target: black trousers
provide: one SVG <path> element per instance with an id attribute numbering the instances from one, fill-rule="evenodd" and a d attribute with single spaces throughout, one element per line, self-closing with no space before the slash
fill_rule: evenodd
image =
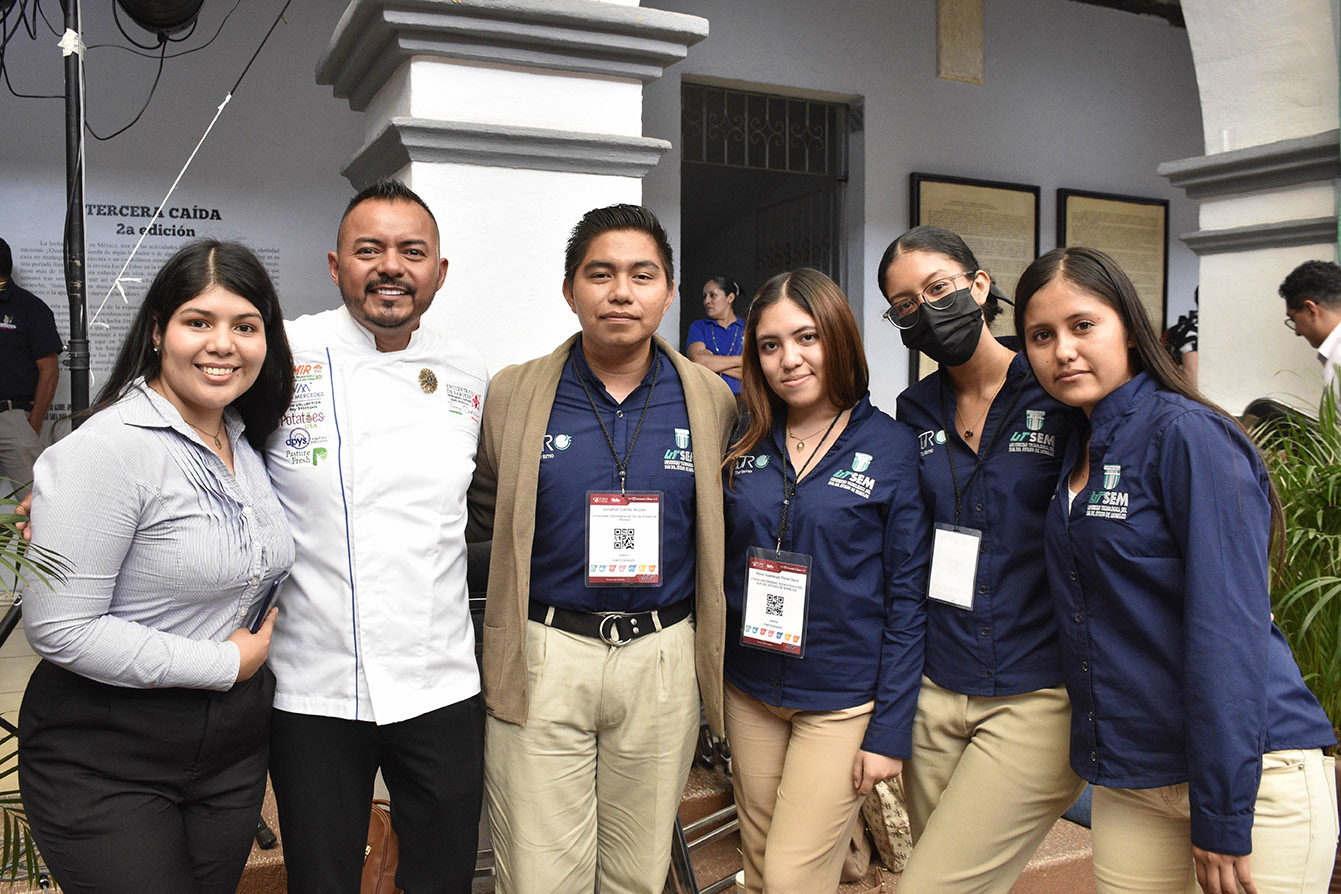
<path id="1" fill-rule="evenodd" d="M 63 891 L 108 894 L 161 892 L 234 893 L 247 860 L 264 796 L 269 724 L 275 679 L 267 667 L 227 692 L 181 689 L 130 689 L 101 684 L 44 661 L 38 665 L 26 689 L 20 716 L 19 776 L 21 792 L 36 844 Z"/>
<path id="2" fill-rule="evenodd" d="M 477 848 L 483 785 L 483 698 L 477 696 L 402 722 L 385 725 L 275 710 L 272 718 L 271 777 L 277 799 L 289 894 L 358 894 L 375 776 L 379 765 L 390 794 L 392 824 L 400 843 L 396 885 L 408 894 L 470 894 Z"/>

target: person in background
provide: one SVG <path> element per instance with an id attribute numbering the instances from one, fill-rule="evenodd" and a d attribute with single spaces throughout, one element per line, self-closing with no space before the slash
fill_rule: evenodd
<path id="1" fill-rule="evenodd" d="M 1269 553 L 1284 533 L 1280 503 L 1255 445 L 1234 419 L 1192 389 L 1164 350 L 1128 277 L 1109 256 L 1093 249 L 1070 247 L 1050 251 L 1031 264 L 1019 279 L 1015 325 L 1037 378 L 1056 399 L 1085 411 L 1089 425 L 1071 438 L 1046 523 L 1046 555 L 1072 703 L 1071 763 L 1078 773 L 1095 784 L 1092 821 L 1095 877 L 1099 894 L 1117 892 L 1234 894 L 1320 894 L 1329 886 L 1338 834 L 1334 767 L 1320 749 L 1336 743 L 1331 724 L 1301 676 L 1282 632 L 1273 624 L 1269 594 Z"/>
<path id="2" fill-rule="evenodd" d="M 719 374 L 736 395 L 741 394 L 742 356 L 745 322 L 734 312 L 734 304 L 740 291 L 739 285 L 727 276 L 717 276 L 708 280 L 703 289 L 706 318 L 693 321 L 687 340 L 686 353 L 689 358 Z"/>
<path id="3" fill-rule="evenodd" d="M 914 847 L 900 883 L 901 894 L 1008 891 L 1054 823 L 1080 793 L 1084 784 L 1068 766 L 1067 739 L 1070 705 L 1063 683 L 1060 644 L 1049 598 L 1041 539 L 1044 517 L 1060 466 L 1060 450 L 1081 419 L 1044 392 L 1013 340 L 997 340 L 985 325 L 1000 309 L 990 279 L 961 237 L 947 230 L 923 225 L 904 233 L 887 248 L 878 268 L 878 285 L 890 306 L 884 317 L 899 330 L 904 345 L 940 363 L 939 369 L 900 394 L 896 417 L 919 433 L 921 490 L 936 528 L 927 612 L 926 658 L 910 760 L 903 776 Z"/>
<path id="4" fill-rule="evenodd" d="M 1285 325 L 1315 348 L 1325 384 L 1341 391 L 1341 376 L 1337 375 L 1341 363 L 1341 266 L 1331 262 L 1312 260 L 1297 266 L 1280 285 L 1279 293 L 1286 303 Z"/>
<path id="5" fill-rule="evenodd" d="M 247 248 L 233 243 L 199 240 L 179 250 L 155 276 L 87 423 L 46 451 L 37 463 L 32 505 L 33 543 L 66 556 L 73 569 L 65 580 L 36 583 L 23 600 L 27 639 L 41 659 L 27 686 L 20 715 L 19 781 L 35 841 L 61 890 L 69 892 L 187 891 L 232 894 L 242 873 L 264 795 L 274 677 L 265 665 L 276 612 L 267 599 L 293 561 L 295 547 L 258 450 L 288 407 L 293 388 L 292 362 L 274 289 L 264 267 Z"/>
<path id="6" fill-rule="evenodd" d="M 1190 386 L 1196 389 L 1199 364 L 1198 332 L 1199 324 L 1199 288 L 1194 293 L 1194 306 L 1188 313 L 1181 315 L 1173 326 L 1164 331 L 1162 341 L 1177 365 L 1181 368 Z"/>
<path id="7" fill-rule="evenodd" d="M 754 299 L 746 326 L 744 365 L 746 420 L 723 465 L 727 545 L 725 699 L 727 736 L 732 748 L 732 780 L 739 815 L 747 891 L 806 894 L 835 891 L 861 803 L 876 783 L 897 776 L 910 753 L 923 654 L 923 601 L 931 530 L 917 485 L 917 442 L 912 432 L 869 402 L 867 366 L 858 328 L 842 290 L 819 270 L 804 268 L 770 278 Z"/>
<path id="8" fill-rule="evenodd" d="M 0 477 L 10 481 L 0 486 L 0 497 L 16 490 L 16 497 L 25 495 L 33 476 L 33 466 L 42 449 L 40 435 L 44 419 L 52 401 L 59 378 L 59 354 L 63 347 L 51 310 L 45 303 L 13 281 L 13 261 L 10 246 L 0 238 Z"/>

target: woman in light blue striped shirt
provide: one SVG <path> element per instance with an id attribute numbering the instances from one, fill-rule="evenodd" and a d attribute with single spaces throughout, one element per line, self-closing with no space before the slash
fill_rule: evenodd
<path id="1" fill-rule="evenodd" d="M 34 839 L 63 891 L 234 892 L 250 847 L 264 791 L 273 678 L 265 664 L 276 609 L 264 607 L 294 559 L 292 537 L 257 450 L 277 425 L 292 395 L 292 361 L 274 288 L 260 261 L 242 245 L 202 240 L 183 247 L 158 272 L 131 327 L 106 386 L 82 427 L 46 451 L 36 466 L 32 511 L 33 541 L 65 556 L 74 568 L 65 581 L 31 587 L 24 602 L 26 633 L 42 659 L 27 687 L 20 716 L 20 784 Z"/>

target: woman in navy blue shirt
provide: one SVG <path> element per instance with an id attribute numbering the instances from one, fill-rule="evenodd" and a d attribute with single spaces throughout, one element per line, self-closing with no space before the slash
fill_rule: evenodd
<path id="1" fill-rule="evenodd" d="M 875 783 L 898 775 L 910 745 L 922 657 L 923 599 L 929 528 L 917 487 L 916 442 L 912 432 L 872 406 L 867 395 L 868 371 L 857 326 L 842 291 L 823 273 L 807 268 L 774 277 L 761 288 L 747 319 L 744 360 L 745 428 L 724 463 L 727 560 L 726 726 L 733 753 L 733 781 L 740 820 L 748 892 L 834 892 L 861 802 Z"/>
<path id="2" fill-rule="evenodd" d="M 902 392 L 896 414 L 919 434 L 921 489 L 936 527 L 927 615 L 926 660 L 910 760 L 903 779 L 915 847 L 900 882 L 900 894 L 1005 894 L 1059 816 L 1075 799 L 1084 784 L 1069 768 L 1067 742 L 1070 706 L 1063 684 L 1061 655 L 1048 592 L 1042 546 L 1043 519 L 1060 467 L 1060 451 L 1081 417 L 1045 393 L 1012 342 L 997 340 L 985 326 L 999 310 L 990 279 L 958 234 L 925 225 L 910 230 L 889 246 L 879 266 L 879 287 L 891 306 L 885 317 L 900 330 L 904 344 L 937 360 L 940 369 Z"/>
<path id="3" fill-rule="evenodd" d="M 1019 280 L 1016 326 L 1038 378 L 1054 397 L 1087 413 L 1090 426 L 1072 439 L 1046 526 L 1047 558 L 1072 703 L 1071 764 L 1096 785 L 1093 816 L 1095 874 L 1099 892 L 1195 892 L 1198 883 L 1206 893 L 1325 892 L 1331 874 L 1338 830 L 1334 772 L 1319 748 L 1336 743 L 1330 722 L 1304 683 L 1283 636 L 1272 621 L 1269 593 L 1269 541 L 1281 531 L 1280 505 L 1258 451 L 1233 418 L 1198 395 L 1164 352 L 1128 277 L 1105 253 L 1085 248 L 1059 248 L 1034 261 Z"/>

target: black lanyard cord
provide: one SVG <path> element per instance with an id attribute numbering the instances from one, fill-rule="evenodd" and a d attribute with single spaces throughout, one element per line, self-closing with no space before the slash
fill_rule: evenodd
<path id="1" fill-rule="evenodd" d="M 783 497 L 775 551 L 780 552 L 783 538 L 788 529 L 788 519 L 790 502 L 795 498 L 800 479 L 818 454 L 821 447 L 845 411 L 840 411 L 825 431 L 802 466 L 796 473 L 795 479 L 790 479 L 787 473 L 790 466 L 788 451 L 784 440 L 782 453 L 783 461 Z"/>
<path id="2" fill-rule="evenodd" d="M 962 490 L 959 485 L 953 455 L 953 445 L 947 434 L 946 450 L 955 496 L 955 527 L 959 526 L 962 507 L 962 499 L 988 458 L 1002 430 L 1009 426 L 999 424 L 993 432 L 991 439 L 984 445 L 980 444 L 981 449 L 976 453 L 976 462 Z M 1009 403 L 1001 418 L 1009 420 L 1022 394 L 1025 380 L 1022 376 L 1013 392 Z M 943 431 L 951 430 L 948 422 L 945 380 L 943 375 L 939 380 L 941 407 L 941 419 Z M 986 415 L 990 415 L 990 404 Z"/>
<path id="3" fill-rule="evenodd" d="M 604 435 L 619 474 L 621 495 L 625 494 L 626 473 L 628 464 L 647 415 L 659 374 L 660 358 L 655 348 L 653 348 L 652 378 L 639 421 L 624 457 L 620 458 L 615 447 L 611 434 L 599 412 L 585 377 L 577 367 L 575 357 L 571 359 L 575 375 L 582 387 Z"/>

